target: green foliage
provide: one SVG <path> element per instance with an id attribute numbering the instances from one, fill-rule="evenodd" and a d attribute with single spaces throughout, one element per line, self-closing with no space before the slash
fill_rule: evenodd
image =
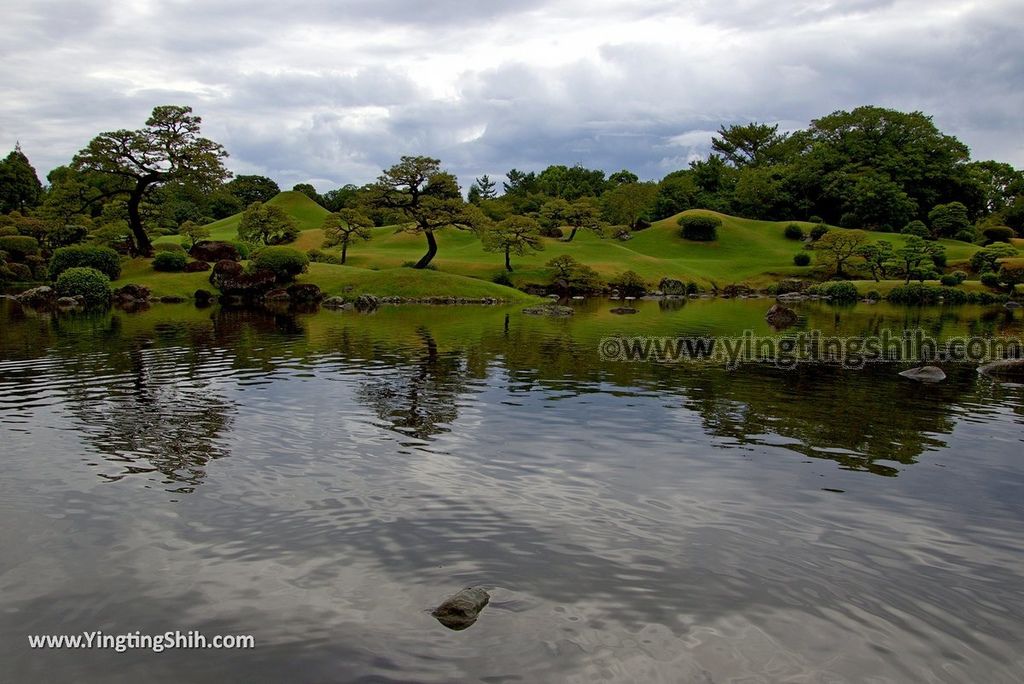
<path id="1" fill-rule="evenodd" d="M 315 248 L 306 251 L 306 253 L 311 263 L 324 263 L 337 265 L 341 265 L 342 261 L 339 257 L 324 251 L 321 249 Z"/>
<path id="2" fill-rule="evenodd" d="M 348 247 L 357 241 L 365 241 L 371 239 L 373 224 L 371 220 L 358 210 L 347 208 L 328 215 L 324 220 L 322 227 L 325 235 L 323 246 L 326 248 L 340 245 L 342 249 L 340 260 L 341 265 L 346 262 Z"/>
<path id="3" fill-rule="evenodd" d="M 927 215 L 932 228 L 932 234 L 936 237 L 951 237 L 970 226 L 967 207 L 959 201 L 936 205 Z"/>
<path id="4" fill-rule="evenodd" d="M 600 201 L 604 220 L 610 223 L 627 225 L 631 230 L 636 228 L 639 222 L 650 218 L 658 192 L 658 186 L 653 183 L 641 183 L 633 181 L 616 185 L 602 194 Z"/>
<path id="5" fill-rule="evenodd" d="M 256 202 L 264 203 L 269 201 L 281 191 L 278 184 L 271 179 L 261 175 L 237 175 L 223 187 L 234 197 L 235 197 L 242 207 L 246 207 Z"/>
<path id="6" fill-rule="evenodd" d="M 813 215 L 808 218 L 808 222 L 809 222 L 817 224 L 823 224 L 824 220 L 819 216 L 817 215 Z"/>
<path id="7" fill-rule="evenodd" d="M 685 239 L 696 241 L 713 241 L 717 239 L 717 232 L 722 223 L 719 217 L 703 215 L 687 215 L 681 217 L 678 221 L 681 231 L 681 236 Z"/>
<path id="8" fill-rule="evenodd" d="M 977 239 L 977 235 L 974 229 L 969 228 L 960 231 L 955 235 L 954 239 L 961 241 L 970 243 L 974 243 Z"/>
<path id="9" fill-rule="evenodd" d="M 881 301 L 883 298 L 881 294 L 878 290 L 870 290 L 865 294 L 865 299 L 873 301 Z"/>
<path id="10" fill-rule="evenodd" d="M 570 255 L 561 255 L 548 262 L 547 267 L 553 270 L 551 284 L 567 293 L 579 293 L 584 294 L 599 291 L 602 287 L 599 275 L 590 267 L 580 263 Z"/>
<path id="11" fill-rule="evenodd" d="M 51 279 L 56 279 L 67 269 L 78 267 L 86 267 L 95 269 L 106 275 L 109 280 L 116 280 L 120 277 L 121 269 L 121 259 L 117 252 L 108 247 L 93 245 L 75 245 L 56 249 L 50 260 L 49 273 Z"/>
<path id="12" fill-rule="evenodd" d="M 161 251 L 156 254 L 152 261 L 153 268 L 158 271 L 165 272 L 180 272 L 184 270 L 187 264 L 188 259 L 184 252 L 170 251 Z"/>
<path id="13" fill-rule="evenodd" d="M 860 252 L 868 241 L 868 234 L 862 230 L 845 229 L 841 230 L 830 231 L 814 243 L 814 249 L 822 254 L 819 261 L 832 268 L 837 276 L 843 276 L 846 263 Z"/>
<path id="14" fill-rule="evenodd" d="M 791 240 L 803 240 L 805 236 L 803 229 L 797 223 L 789 223 L 784 230 L 784 237 Z"/>
<path id="15" fill-rule="evenodd" d="M 200 225 L 192 221 L 186 221 L 179 227 L 179 233 L 189 248 L 193 247 L 200 241 L 211 238 L 211 229 L 206 225 Z"/>
<path id="16" fill-rule="evenodd" d="M 943 274 L 940 279 L 940 283 L 944 286 L 951 287 L 955 286 L 959 284 L 956 277 L 951 274 Z"/>
<path id="17" fill-rule="evenodd" d="M 641 276 L 631 270 L 623 273 L 611 280 L 610 286 L 618 290 L 624 296 L 641 296 L 647 293 L 648 286 Z"/>
<path id="18" fill-rule="evenodd" d="M 998 273 L 998 277 L 1001 283 L 1012 289 L 1017 285 L 1024 282 L 1024 259 L 1011 259 L 1003 262 Z"/>
<path id="19" fill-rule="evenodd" d="M 790 135 L 786 133 L 778 134 L 778 124 L 769 125 L 755 122 L 749 124 L 720 127 L 718 134 L 712 138 L 712 149 L 735 167 L 756 167 L 787 161 L 791 147 L 787 145 Z"/>
<path id="20" fill-rule="evenodd" d="M 885 277 L 893 264 L 895 253 L 891 242 L 885 240 L 881 240 L 875 243 L 866 244 L 859 247 L 856 252 L 857 255 L 864 259 L 865 264 L 868 268 L 876 282 Z"/>
<path id="21" fill-rule="evenodd" d="M 800 252 L 793 256 L 793 261 L 794 265 L 803 267 L 809 265 L 811 261 L 811 256 L 806 252 Z"/>
<path id="22" fill-rule="evenodd" d="M 936 304 L 941 301 L 954 304 L 965 303 L 971 300 L 969 295 L 961 290 L 948 287 L 943 287 L 918 283 L 914 283 L 897 287 L 890 291 L 886 299 L 892 303 L 921 305 Z"/>
<path id="23" fill-rule="evenodd" d="M 87 304 L 93 306 L 104 305 L 109 302 L 111 294 L 110 279 L 102 272 L 96 269 L 88 267 L 71 267 L 61 272 L 56 281 L 55 289 L 58 296 L 65 297 L 73 297 L 80 296 L 84 297 Z"/>
<path id="24" fill-rule="evenodd" d="M 9 279 L 20 282 L 25 282 L 32 281 L 34 278 L 32 270 L 27 264 L 14 262 L 9 262 L 5 264 L 5 266 L 9 273 Z"/>
<path id="25" fill-rule="evenodd" d="M 909 236 L 902 247 L 895 250 L 894 261 L 899 264 L 906 278 L 906 283 L 915 278 L 921 281 L 938 276 L 935 266 L 936 260 L 944 260 L 944 248 L 937 243 L 929 242 L 918 236 Z"/>
<path id="26" fill-rule="evenodd" d="M 43 189 L 35 170 L 18 144 L 0 163 L 0 214 L 15 211 L 23 212 L 38 205 L 43 195 Z"/>
<path id="27" fill-rule="evenodd" d="M 314 186 L 308 183 L 300 183 L 293 186 L 292 190 L 303 194 L 318 204 L 322 205 L 323 200 Z"/>
<path id="28" fill-rule="evenodd" d="M 1012 228 L 1005 226 L 990 226 L 982 229 L 982 234 L 987 243 L 994 243 L 998 242 L 1007 243 L 1016 235 Z"/>
<path id="29" fill-rule="evenodd" d="M 507 272 L 512 270 L 510 256 L 514 254 L 521 256 L 533 251 L 543 251 L 543 244 L 540 239 L 540 226 L 536 221 L 530 218 L 521 216 L 513 216 L 498 223 L 483 229 L 480 234 L 484 251 L 503 253 L 505 257 L 505 265 Z"/>
<path id="30" fill-rule="evenodd" d="M 262 249 L 253 257 L 253 264 L 257 270 L 268 270 L 274 273 L 278 281 L 282 283 L 291 281 L 296 276 L 306 271 L 310 262 L 307 256 L 298 250 L 288 247 L 273 246 Z"/>
<path id="31" fill-rule="evenodd" d="M 993 272 L 989 271 L 981 274 L 980 279 L 981 284 L 990 288 L 998 288 L 1000 285 L 1000 280 L 998 275 Z"/>
<path id="32" fill-rule="evenodd" d="M 813 228 L 812 228 L 809 234 L 811 240 L 816 242 L 826 235 L 829 231 L 829 228 L 823 223 L 819 223 Z"/>
<path id="33" fill-rule="evenodd" d="M 163 252 L 176 252 L 184 254 L 186 249 L 180 244 L 167 242 L 161 242 L 154 244 L 154 250 L 156 253 Z"/>
<path id="34" fill-rule="evenodd" d="M 282 208 L 273 204 L 256 202 L 250 205 L 243 213 L 238 228 L 238 236 L 244 242 L 253 244 L 278 245 L 292 242 L 298 237 L 299 231 L 294 221 Z"/>
<path id="35" fill-rule="evenodd" d="M 852 302 L 858 300 L 858 292 L 856 287 L 853 283 L 846 281 L 835 281 L 833 282 L 821 283 L 813 285 L 806 290 L 810 294 L 829 297 L 832 301 L 841 302 Z"/>
<path id="36" fill-rule="evenodd" d="M 501 285 L 508 287 L 515 287 L 513 282 L 506 271 L 502 271 L 496 275 L 492 278 L 492 282 L 496 284 Z"/>
<path id="37" fill-rule="evenodd" d="M 909 235 L 926 238 L 932 236 L 926 224 L 923 221 L 915 220 L 908 223 L 902 228 L 900 232 L 905 235 Z"/>
<path id="38" fill-rule="evenodd" d="M 39 254 L 40 249 L 39 242 L 35 238 L 22 235 L 11 235 L 9 236 L 0 236 L 0 250 L 7 252 L 9 260 L 22 262 L 26 257 Z"/>
<path id="39" fill-rule="evenodd" d="M 999 242 L 985 247 L 973 254 L 970 260 L 971 269 L 976 273 L 993 272 L 998 271 L 998 261 L 1003 258 L 1014 257 L 1018 255 L 1018 250 L 1011 245 Z"/>

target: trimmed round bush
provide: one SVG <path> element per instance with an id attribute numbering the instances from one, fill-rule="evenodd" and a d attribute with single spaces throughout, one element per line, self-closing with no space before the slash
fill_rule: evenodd
<path id="1" fill-rule="evenodd" d="M 878 290 L 870 290 L 865 296 L 866 299 L 874 301 L 881 301 L 883 298 L 881 294 Z"/>
<path id="2" fill-rule="evenodd" d="M 647 283 L 636 272 L 629 270 L 618 276 L 610 282 L 611 286 L 617 289 L 625 296 L 643 296 L 647 291 Z"/>
<path id="3" fill-rule="evenodd" d="M 242 260 L 249 260 L 251 252 L 251 247 L 247 243 L 240 241 L 232 241 L 231 243 L 237 250 L 239 254 L 239 258 Z"/>
<path id="4" fill-rule="evenodd" d="M 152 263 L 154 269 L 158 271 L 169 272 L 179 272 L 184 270 L 188 262 L 187 256 L 182 252 L 165 251 L 159 252 L 154 256 Z"/>
<path id="5" fill-rule="evenodd" d="M 811 261 L 811 255 L 805 252 L 801 252 L 794 255 L 793 259 L 793 263 L 797 266 L 808 266 Z"/>
<path id="6" fill-rule="evenodd" d="M 858 292 L 856 287 L 853 283 L 846 281 L 835 281 L 813 285 L 807 289 L 808 293 L 813 295 L 826 296 L 837 302 L 852 302 L 858 300 Z"/>
<path id="7" fill-rule="evenodd" d="M 914 220 L 905 225 L 900 232 L 905 235 L 913 235 L 924 238 L 930 238 L 931 234 L 926 224 L 919 220 Z"/>
<path id="8" fill-rule="evenodd" d="M 1012 228 L 1004 226 L 991 226 L 982 230 L 982 234 L 987 242 L 991 243 L 1000 242 L 1007 243 L 1016 235 Z"/>
<path id="9" fill-rule="evenodd" d="M 808 218 L 808 222 L 819 224 L 823 224 L 825 223 L 823 218 L 817 215 L 813 215 Z"/>
<path id="10" fill-rule="evenodd" d="M 970 243 L 974 243 L 977 239 L 977 235 L 973 229 L 966 229 L 957 233 L 955 237 L 956 240 Z"/>
<path id="11" fill-rule="evenodd" d="M 803 240 L 805 236 L 801 227 L 795 223 L 789 223 L 784 230 L 784 237 L 791 240 Z"/>
<path id="12" fill-rule="evenodd" d="M 186 253 L 185 247 L 180 244 L 174 243 L 160 242 L 153 245 L 154 252 L 158 253 L 163 252 L 179 252 L 183 254 Z"/>
<path id="13" fill-rule="evenodd" d="M 965 271 L 961 270 L 956 270 L 951 274 L 956 281 L 958 285 L 962 283 L 967 279 L 968 275 Z"/>
<path id="14" fill-rule="evenodd" d="M 1000 282 L 997 274 L 993 272 L 988 272 L 981 274 L 980 279 L 981 284 L 987 287 L 994 288 L 999 287 Z"/>
<path id="15" fill-rule="evenodd" d="M 56 249 L 50 261 L 49 274 L 51 279 L 56 279 L 67 269 L 75 267 L 87 267 L 96 269 L 105 275 L 111 280 L 117 280 L 120 276 L 121 268 L 120 257 L 116 251 L 108 247 L 93 245 L 75 245 Z"/>
<path id="16" fill-rule="evenodd" d="M 950 274 L 945 274 L 940 278 L 940 282 L 943 286 L 952 287 L 958 285 L 959 283 L 957 279 L 954 275 Z"/>
<path id="17" fill-rule="evenodd" d="M 89 305 L 103 305 L 109 302 L 111 295 L 110 280 L 105 274 L 95 268 L 87 267 L 71 267 L 61 272 L 56 281 L 55 289 L 58 296 L 63 297 L 71 297 L 82 296 Z"/>
<path id="18" fill-rule="evenodd" d="M 690 215 L 681 217 L 678 222 L 681 229 L 681 234 L 683 238 L 695 241 L 713 241 L 717 239 L 717 231 L 721 224 L 721 220 L 713 216 Z"/>
<path id="19" fill-rule="evenodd" d="M 492 278 L 492 282 L 496 284 L 508 287 L 514 287 L 514 284 L 511 279 L 506 272 L 503 271 L 496 275 Z"/>
<path id="20" fill-rule="evenodd" d="M 820 223 L 810 230 L 810 236 L 813 241 L 817 241 L 827 233 L 829 229 L 824 223 Z"/>
<path id="21" fill-rule="evenodd" d="M 0 236 L 0 251 L 5 251 L 8 255 L 8 259 L 12 261 L 23 261 L 26 257 L 39 254 L 40 248 L 38 240 L 29 236 L 13 235 L 7 236 Z"/>
<path id="22" fill-rule="evenodd" d="M 288 282 L 308 268 L 309 260 L 305 254 L 293 248 L 280 246 L 262 248 L 253 259 L 254 266 L 259 270 L 267 270 L 273 272 L 277 278 L 278 282 Z"/>
<path id="23" fill-rule="evenodd" d="M 856 213 L 851 212 L 843 213 L 839 220 L 839 226 L 845 228 L 859 228 L 862 222 Z"/>

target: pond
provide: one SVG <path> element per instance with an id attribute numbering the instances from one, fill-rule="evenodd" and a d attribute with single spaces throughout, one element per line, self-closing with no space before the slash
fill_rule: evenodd
<path id="1" fill-rule="evenodd" d="M 252 311 L 161 304 L 137 313 L 45 315 L 0 301 L 0 597 L 0 661 L 7 681 L 525 681 L 1017 681 L 1024 670 L 1020 636 L 1024 631 L 1024 387 L 980 376 L 973 365 L 947 365 L 945 382 L 921 385 L 896 375 L 908 365 L 876 364 L 860 369 L 806 363 L 789 370 L 752 362 L 731 370 L 713 363 L 619 362 L 601 356 L 598 345 L 608 336 L 770 334 L 762 300 L 638 302 L 638 314 L 615 316 L 608 301 L 586 301 L 572 318 L 531 317 L 514 307 L 384 307 L 375 313 Z M 898 308 L 885 304 L 838 307 L 806 301 L 795 329 L 854 335 L 917 327 L 937 337 L 1024 335 L 1024 315 L 997 307 Z M 98 631 L 104 634 L 186 632 L 254 636 L 255 649 L 31 650 L 26 636 Z M 428 611 L 449 595 L 467 586 L 484 586 L 492 597 L 476 624 L 462 632 L 444 628 Z"/>

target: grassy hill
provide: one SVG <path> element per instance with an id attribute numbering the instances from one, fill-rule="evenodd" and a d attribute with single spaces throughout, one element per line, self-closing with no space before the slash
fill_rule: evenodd
<path id="1" fill-rule="evenodd" d="M 621 241 L 581 231 L 571 243 L 549 238 L 543 239 L 544 251 L 514 258 L 512 280 L 517 286 L 547 282 L 551 273 L 544 265 L 554 257 L 567 253 L 596 270 L 605 280 L 632 269 L 653 285 L 666 276 L 707 286 L 742 282 L 759 288 L 785 277 L 811 277 L 817 256 L 813 253 L 811 267 L 793 266 L 793 256 L 803 250 L 803 243 L 784 238 L 784 228 L 790 223 L 745 219 L 703 210 L 692 210 L 654 223 L 650 228 L 634 233 L 631 240 Z M 503 272 L 503 255 L 484 251 L 479 239 L 472 233 L 451 229 L 438 232 L 439 251 L 433 262 L 439 272 L 427 273 L 398 268 L 417 259 L 425 252 L 425 238 L 391 226 L 373 229 L 373 239 L 350 246 L 346 267 L 315 263 L 303 280 L 317 282 L 329 294 L 347 287 L 349 291 L 401 296 L 509 296 L 490 292 L 491 279 Z M 324 232 L 319 228 L 329 212 L 298 191 L 286 191 L 269 200 L 294 218 L 302 232 L 292 246 L 303 251 L 321 247 Z M 681 215 L 716 215 L 722 222 L 715 242 L 694 242 L 681 238 L 677 224 Z M 951 268 L 966 262 L 978 246 L 953 240 L 942 240 Z M 213 239 L 236 240 L 240 213 L 210 224 Z M 871 240 L 888 240 L 898 248 L 906 241 L 903 235 L 870 231 Z M 200 280 L 193 275 L 153 274 L 156 282 L 173 287 L 174 278 Z M 142 264 L 125 269 L 138 281 Z M 866 291 L 875 288 L 870 280 L 857 284 Z M 814 224 L 796 222 L 808 233 Z M 160 240 L 177 241 L 175 235 Z M 880 289 L 893 286 L 885 282 Z"/>

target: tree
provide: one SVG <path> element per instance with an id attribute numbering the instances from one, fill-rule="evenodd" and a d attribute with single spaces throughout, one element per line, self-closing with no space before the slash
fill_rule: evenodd
<path id="1" fill-rule="evenodd" d="M 888 268 L 892 266 L 892 263 L 895 256 L 892 243 L 881 239 L 877 243 L 861 245 L 857 250 L 856 255 L 863 258 L 875 281 L 877 282 L 886 277 Z"/>
<path id="2" fill-rule="evenodd" d="M 845 275 L 843 269 L 844 265 L 852 258 L 857 255 L 858 251 L 868 240 L 868 235 L 864 231 L 843 229 L 829 231 L 814 243 L 815 250 L 821 252 L 823 261 L 833 267 L 836 276 L 841 277 Z"/>
<path id="3" fill-rule="evenodd" d="M 463 201 L 455 176 L 441 170 L 439 160 L 423 156 L 403 156 L 400 162 L 384 171 L 374 186 L 370 200 L 373 206 L 398 211 L 411 222 L 405 229 L 413 233 L 422 233 L 427 239 L 428 251 L 413 267 L 419 269 L 426 268 L 437 253 L 435 231 L 451 226 L 461 229 L 476 230 L 485 226 L 489 222 L 479 209 Z"/>
<path id="4" fill-rule="evenodd" d="M 937 205 L 928 213 L 928 218 L 931 225 L 931 229 L 933 237 L 953 237 L 971 225 L 968 215 L 967 207 L 959 202 L 953 202 L 946 204 Z"/>
<path id="5" fill-rule="evenodd" d="M 772 125 L 753 122 L 745 125 L 721 126 L 717 136 L 712 137 L 712 149 L 735 167 L 762 166 L 782 161 L 782 153 L 789 135 L 778 133 L 778 124 Z"/>
<path id="6" fill-rule="evenodd" d="M 75 156 L 72 166 L 79 171 L 94 173 L 108 178 L 114 186 L 101 196 L 126 198 L 127 213 L 133 241 L 132 248 L 137 254 L 148 256 L 152 254 L 152 245 L 143 224 L 141 205 L 150 193 L 163 184 L 174 181 L 189 183 L 212 190 L 230 175 L 223 165 L 223 159 L 228 156 L 222 146 L 200 135 L 201 118 L 193 115 L 190 107 L 168 105 L 155 107 L 144 128 L 139 130 L 119 130 L 100 134 Z"/>
<path id="7" fill-rule="evenodd" d="M 589 169 L 577 164 L 571 167 L 563 165 L 551 165 L 538 174 L 536 181 L 538 191 L 548 196 L 562 198 L 570 201 L 587 196 L 597 197 L 604 191 L 606 183 L 604 171 L 594 169 Z"/>
<path id="8" fill-rule="evenodd" d="M 679 170 L 666 175 L 658 184 L 657 193 L 652 211 L 652 218 L 658 220 L 669 217 L 696 206 L 698 188 L 689 170 Z"/>
<path id="9" fill-rule="evenodd" d="M 537 191 L 537 178 L 535 172 L 523 172 L 514 168 L 509 170 L 506 174 L 507 181 L 503 183 L 503 188 L 506 195 L 513 195 L 524 196 Z"/>
<path id="10" fill-rule="evenodd" d="M 935 274 L 934 263 L 935 259 L 944 255 L 944 248 L 936 243 L 927 241 L 917 236 L 907 236 L 905 245 L 895 250 L 896 261 L 902 266 L 908 285 L 912 278 L 917 278 L 923 282 L 928 276 Z"/>
<path id="11" fill-rule="evenodd" d="M 488 252 L 499 252 L 504 253 L 506 271 L 513 271 L 510 261 L 510 254 L 521 256 L 531 251 L 543 251 L 543 244 L 540 238 L 540 225 L 532 218 L 520 216 L 512 216 L 481 231 L 481 238 L 484 250 Z"/>
<path id="12" fill-rule="evenodd" d="M 486 173 L 480 177 L 475 179 L 468 192 L 468 199 L 470 203 L 478 205 L 482 202 L 492 200 L 497 197 L 497 193 L 495 189 L 496 185 Z"/>
<path id="13" fill-rule="evenodd" d="M 547 266 L 553 270 L 552 284 L 564 292 L 591 292 L 600 289 L 600 278 L 596 271 L 588 266 L 582 264 L 570 255 L 561 255 L 548 262 Z"/>
<path id="14" fill-rule="evenodd" d="M 255 202 L 267 202 L 280 192 L 278 184 L 270 178 L 259 175 L 238 175 L 225 185 L 225 189 L 240 202 L 242 207 L 247 207 Z"/>
<path id="15" fill-rule="evenodd" d="M 330 214 L 325 218 L 322 227 L 326 236 L 322 247 L 341 246 L 341 264 L 346 264 L 347 250 L 350 245 L 360 240 L 366 241 L 371 239 L 372 235 L 373 222 L 358 210 L 347 208 Z"/>
<path id="16" fill-rule="evenodd" d="M 602 212 L 605 220 L 614 224 L 627 224 L 631 230 L 635 229 L 640 220 L 649 217 L 658 193 L 658 187 L 652 183 L 629 182 L 620 184 L 605 192 L 601 197 Z"/>
<path id="17" fill-rule="evenodd" d="M 209 238 L 211 234 L 211 230 L 208 226 L 198 224 L 192 221 L 186 221 L 181 226 L 179 230 L 179 235 L 189 241 L 189 248 L 195 247 L 198 242 Z"/>
<path id="18" fill-rule="evenodd" d="M 239 238 L 245 242 L 253 244 L 278 245 L 296 240 L 299 231 L 292 218 L 279 207 L 273 204 L 254 202 L 243 213 L 238 228 Z"/>
<path id="19" fill-rule="evenodd" d="M 618 185 L 638 183 L 640 178 L 634 173 L 626 169 L 624 169 L 610 175 L 607 180 L 608 184 L 613 187 Z"/>
<path id="20" fill-rule="evenodd" d="M 0 163 L 0 213 L 8 213 L 12 211 L 18 211 L 23 213 L 39 204 L 43 193 L 42 187 L 35 170 L 21 149 L 20 144 L 16 144 L 14 150 L 7 155 Z"/>
<path id="21" fill-rule="evenodd" d="M 540 213 L 543 219 L 551 226 L 567 226 L 572 230 L 565 242 L 571 242 L 580 228 L 590 230 L 599 235 L 603 235 L 603 224 L 600 218 L 600 209 L 595 198 L 585 197 L 572 202 L 560 198 L 547 202 L 542 208 Z"/>
<path id="22" fill-rule="evenodd" d="M 323 200 L 314 186 L 308 183 L 301 183 L 293 186 L 292 190 L 303 194 L 318 204 L 322 204 Z"/>
<path id="23" fill-rule="evenodd" d="M 1000 212 L 1012 204 L 1016 197 L 1024 195 L 1024 171 L 1015 170 L 1011 165 L 994 161 L 978 161 L 966 165 L 968 175 L 978 189 L 982 213 L 988 214 Z"/>
<path id="24" fill-rule="evenodd" d="M 326 192 L 322 197 L 322 206 L 333 212 L 337 212 L 346 208 L 356 208 L 359 203 L 360 189 L 353 184 L 346 184 L 340 188 Z"/>

